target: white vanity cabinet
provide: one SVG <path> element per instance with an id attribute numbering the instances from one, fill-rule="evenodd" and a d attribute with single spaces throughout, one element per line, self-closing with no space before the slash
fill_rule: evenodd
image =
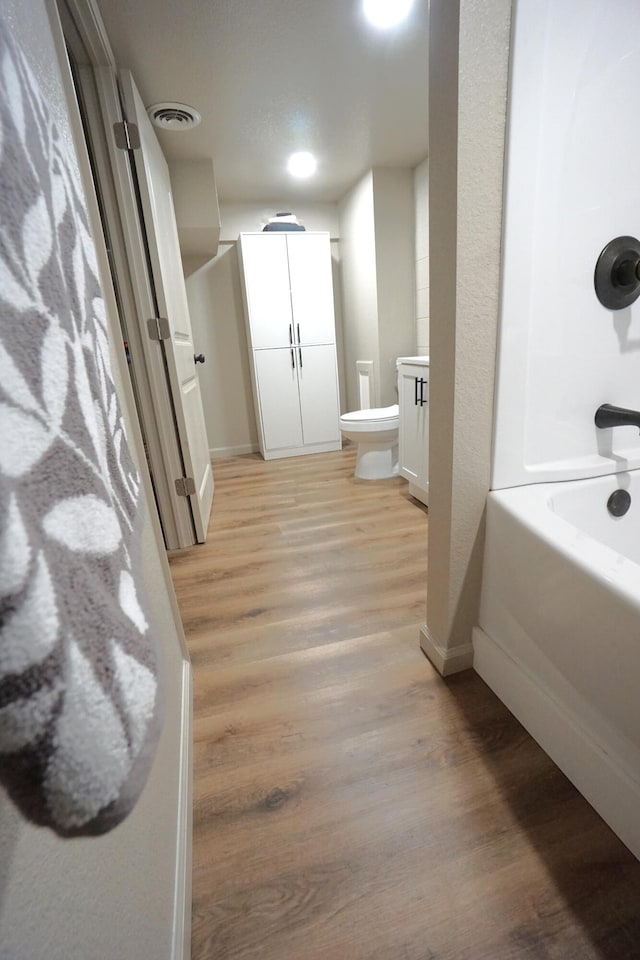
<path id="1" fill-rule="evenodd" d="M 239 254 L 244 287 L 247 328 L 260 449 L 265 460 L 340 449 L 339 404 L 330 240 L 328 232 L 302 232 L 242 233 L 239 239 Z"/>
<path id="2" fill-rule="evenodd" d="M 409 481 L 409 493 L 424 504 L 428 504 L 428 487 L 429 395 L 429 357 L 410 357 L 397 359 L 400 426 L 399 424 L 399 473 Z"/>

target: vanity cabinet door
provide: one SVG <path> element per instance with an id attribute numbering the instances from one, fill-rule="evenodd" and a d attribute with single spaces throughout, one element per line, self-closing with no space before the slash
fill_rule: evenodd
<path id="1" fill-rule="evenodd" d="M 400 412 L 399 445 L 399 474 L 410 481 L 410 493 L 425 502 L 428 489 L 428 473 L 429 399 L 428 386 L 429 368 L 418 364 L 400 364 L 398 371 L 398 385 Z"/>

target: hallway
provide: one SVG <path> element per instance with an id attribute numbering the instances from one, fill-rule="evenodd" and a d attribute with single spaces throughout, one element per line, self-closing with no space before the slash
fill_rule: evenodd
<path id="1" fill-rule="evenodd" d="M 409 497 L 404 479 L 367 483 L 353 478 L 354 451 L 348 448 L 338 453 L 265 462 L 257 455 L 216 460 L 214 511 L 207 545 L 172 555 L 171 567 L 193 663 L 195 680 L 193 960 L 517 960 L 526 958 L 636 960 L 640 953 L 640 866 L 472 670 L 443 682 L 417 645 L 426 605 L 427 510 Z"/>

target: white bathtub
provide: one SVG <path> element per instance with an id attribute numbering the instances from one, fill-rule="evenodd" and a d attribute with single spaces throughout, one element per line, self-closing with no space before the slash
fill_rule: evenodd
<path id="1" fill-rule="evenodd" d="M 479 627 L 474 631 L 474 666 L 477 671 L 628 846 L 640 859 L 640 470 L 592 479 L 517 487 L 490 493 L 488 498 L 485 554 Z M 631 507 L 626 515 L 615 519 L 607 510 L 608 496 L 621 487 L 631 494 Z"/>

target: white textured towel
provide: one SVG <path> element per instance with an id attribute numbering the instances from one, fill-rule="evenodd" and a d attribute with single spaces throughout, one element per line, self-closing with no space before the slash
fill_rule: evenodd
<path id="1" fill-rule="evenodd" d="M 0 776 L 11 797 L 26 816 L 65 835 L 105 832 L 130 811 L 146 779 L 157 731 L 157 673 L 155 652 L 138 583 L 140 484 L 128 448 L 110 368 L 107 328 L 93 245 L 74 158 L 68 157 L 34 76 L 0 18 L 0 442 Z"/>

